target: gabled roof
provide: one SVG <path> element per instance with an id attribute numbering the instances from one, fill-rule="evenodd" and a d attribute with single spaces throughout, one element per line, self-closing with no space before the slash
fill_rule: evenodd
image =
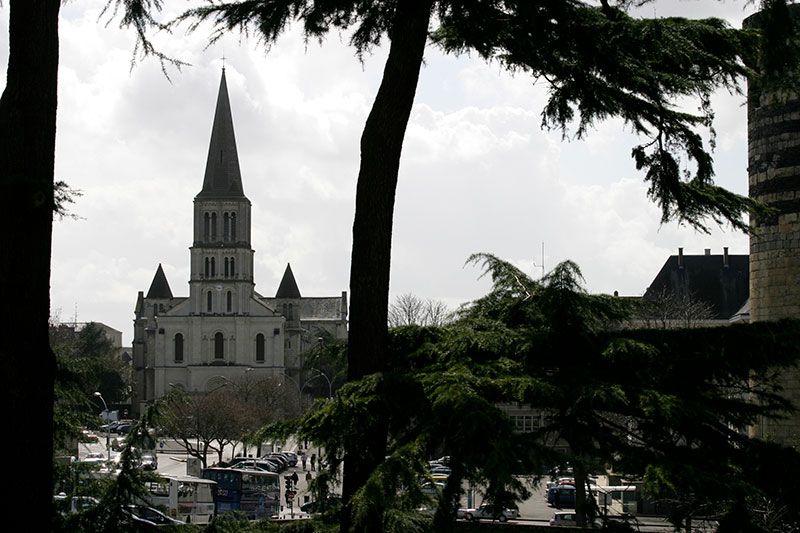
<path id="1" fill-rule="evenodd" d="M 197 195 L 200 197 L 244 197 L 231 110 L 229 100 L 224 68 L 223 68 L 213 125 L 202 191 Z"/>
<path id="2" fill-rule="evenodd" d="M 275 297 L 278 298 L 301 298 L 301 295 L 291 269 L 290 264 L 287 263 L 287 266 L 283 277 Z"/>
<path id="3" fill-rule="evenodd" d="M 148 292 L 146 298 L 151 299 L 172 299 L 172 293 L 165 275 L 161 264 L 159 264 L 155 275 Z"/>

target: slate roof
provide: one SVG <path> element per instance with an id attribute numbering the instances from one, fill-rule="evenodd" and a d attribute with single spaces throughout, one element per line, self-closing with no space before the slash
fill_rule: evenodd
<path id="1" fill-rule="evenodd" d="M 275 298 L 301 298 L 301 295 L 291 269 L 290 264 L 287 263 L 287 266 L 277 292 Z"/>
<path id="2" fill-rule="evenodd" d="M 644 299 L 665 291 L 681 296 L 689 296 L 695 299 L 709 303 L 717 314 L 715 318 L 727 319 L 736 314 L 749 298 L 749 256 L 728 254 L 716 255 L 684 255 L 681 250 L 678 255 L 673 255 L 669 257 L 645 293 Z"/>
<path id="3" fill-rule="evenodd" d="M 222 197 L 243 197 L 244 195 L 233 124 L 224 68 L 223 67 L 213 125 L 202 191 L 197 195 L 201 197 L 205 196 Z"/>
<path id="4" fill-rule="evenodd" d="M 146 298 L 163 299 L 172 299 L 173 296 L 161 264 L 159 264 L 155 275 L 147 294 Z"/>

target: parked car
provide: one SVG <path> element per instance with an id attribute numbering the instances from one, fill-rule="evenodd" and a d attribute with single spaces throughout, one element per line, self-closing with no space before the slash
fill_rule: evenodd
<path id="1" fill-rule="evenodd" d="M 444 476 L 446 477 L 451 475 L 452 471 L 449 467 L 442 466 L 438 466 L 430 469 L 430 474 L 433 475 L 439 475 Z"/>
<path id="2" fill-rule="evenodd" d="M 300 508 L 300 510 L 305 513 L 311 514 L 322 511 L 322 507 L 317 501 L 313 501 L 303 504 Z M 328 496 L 326 500 L 324 500 L 326 509 L 333 509 L 337 508 L 341 506 L 341 497 L 337 496 Z"/>
<path id="3" fill-rule="evenodd" d="M 550 487 L 547 492 L 547 503 L 554 507 L 559 508 L 565 507 L 570 508 L 574 508 L 575 504 L 575 486 L 568 484 L 562 484 Z"/>
<path id="4" fill-rule="evenodd" d="M 279 470 L 277 463 L 271 461 L 259 460 L 252 460 L 248 461 L 242 461 L 238 462 L 232 466 L 232 468 L 241 469 L 248 469 L 264 471 L 269 472 L 278 472 Z"/>
<path id="5" fill-rule="evenodd" d="M 63 516 L 74 513 L 80 512 L 95 506 L 99 503 L 99 500 L 91 496 L 73 496 L 70 498 L 63 492 L 54 496 L 54 506 L 59 513 Z"/>
<path id="6" fill-rule="evenodd" d="M 440 481 L 429 481 L 425 482 L 421 485 L 421 489 L 423 493 L 430 496 L 434 496 L 444 491 L 445 487 L 445 483 Z"/>
<path id="7" fill-rule="evenodd" d="M 148 470 L 156 470 L 158 466 L 158 462 L 156 453 L 151 452 L 144 452 L 141 456 L 141 465 L 143 469 Z"/>
<path id="8" fill-rule="evenodd" d="M 81 462 L 86 463 L 100 463 L 105 462 L 108 458 L 107 453 L 97 452 L 90 452 L 83 458 Z"/>
<path id="9" fill-rule="evenodd" d="M 287 451 L 280 452 L 286 456 L 289 462 L 289 465 L 293 467 L 297 465 L 298 460 L 298 456 L 295 452 L 286 450 Z"/>
<path id="10" fill-rule="evenodd" d="M 576 515 L 575 511 L 562 511 L 554 513 L 553 517 L 550 521 L 550 526 L 561 527 L 569 526 L 573 527 L 577 526 Z M 601 528 L 603 524 L 598 520 L 594 520 L 594 527 Z"/>
<path id="11" fill-rule="evenodd" d="M 502 513 L 496 514 L 491 512 L 488 505 L 484 504 L 477 508 L 469 509 L 460 509 L 457 513 L 457 518 L 462 517 L 467 520 L 474 520 L 487 519 L 498 520 L 501 522 L 505 522 L 510 519 L 514 519 L 519 518 L 519 512 L 515 509 L 511 509 L 507 508 L 503 509 Z"/>
<path id="12" fill-rule="evenodd" d="M 144 505 L 137 505 L 131 504 L 126 507 L 125 510 L 133 520 L 139 524 L 153 526 L 180 525 L 186 524 L 185 522 L 170 517 L 151 507 Z"/>

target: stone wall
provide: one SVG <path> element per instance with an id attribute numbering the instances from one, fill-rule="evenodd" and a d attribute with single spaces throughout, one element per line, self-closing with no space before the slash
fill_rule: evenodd
<path id="1" fill-rule="evenodd" d="M 795 92 L 776 93 L 763 90 L 757 82 L 751 82 L 748 88 L 748 152 L 749 195 L 774 209 L 774 213 L 754 221 L 755 230 L 750 239 L 750 298 L 751 320 L 758 321 L 795 317 L 800 317 L 800 96 Z M 800 429 L 800 415 L 786 420 L 776 421 L 766 420 L 753 429 L 752 435 L 796 446 Z M 800 373 L 796 370 L 782 374 L 781 383 L 787 396 L 800 406 Z M 745 20 L 745 27 L 759 27 L 759 14 Z M 800 18 L 800 5 L 792 5 L 792 15 Z"/>

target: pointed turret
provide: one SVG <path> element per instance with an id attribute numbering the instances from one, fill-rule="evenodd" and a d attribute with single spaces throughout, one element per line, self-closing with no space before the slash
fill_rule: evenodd
<path id="1" fill-rule="evenodd" d="M 224 68 L 223 67 L 212 131 L 202 192 L 197 196 L 234 197 L 243 197 L 244 195 L 236 145 L 232 116 L 229 100 Z"/>
<path id="2" fill-rule="evenodd" d="M 155 275 L 148 292 L 146 298 L 151 299 L 172 299 L 173 296 L 161 264 L 159 264 Z"/>
<path id="3" fill-rule="evenodd" d="M 286 269 L 278 290 L 276 294 L 276 298 L 301 298 L 301 295 L 291 269 L 290 264 L 287 263 Z"/>

